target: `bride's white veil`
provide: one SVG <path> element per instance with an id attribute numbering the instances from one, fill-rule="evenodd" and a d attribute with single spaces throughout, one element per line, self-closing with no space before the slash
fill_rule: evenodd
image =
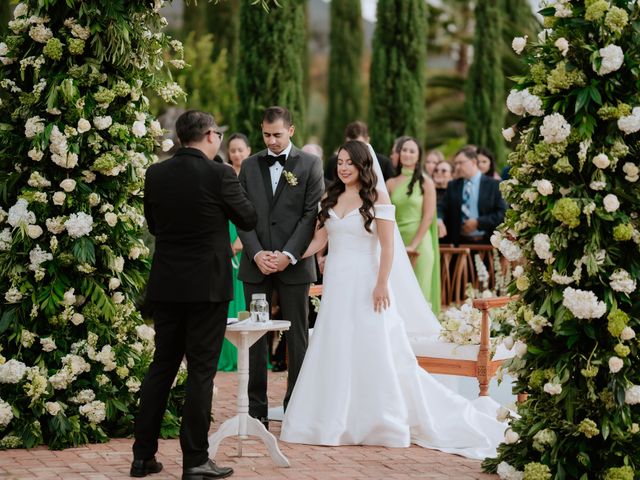
<path id="1" fill-rule="evenodd" d="M 389 285 L 396 303 L 396 307 L 404 322 L 406 330 L 409 335 L 431 335 L 438 334 L 441 329 L 441 325 L 433 313 L 420 288 L 404 246 L 397 224 L 394 224 L 394 254 L 392 267 L 389 280 Z M 368 144 L 369 151 L 373 159 L 373 167 L 378 179 L 376 187 L 379 191 L 383 191 L 388 193 L 380 165 L 375 152 L 372 147 Z"/>

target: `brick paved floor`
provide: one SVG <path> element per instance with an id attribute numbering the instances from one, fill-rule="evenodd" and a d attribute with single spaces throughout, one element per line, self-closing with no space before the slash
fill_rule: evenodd
<path id="1" fill-rule="evenodd" d="M 251 439 L 244 442 L 242 458 L 236 457 L 236 442 L 229 438 L 222 443 L 216 459 L 221 465 L 234 467 L 234 479 L 289 479 L 293 480 L 356 479 L 410 479 L 415 478 L 468 480 L 473 479 L 494 479 L 498 477 L 481 473 L 480 462 L 414 446 L 407 448 L 359 447 L 318 447 L 280 443 L 281 449 L 291 462 L 291 468 L 279 468 L 274 465 L 261 442 Z M 116 439 L 106 444 L 92 445 L 60 451 L 51 451 L 43 447 L 30 450 L 16 450 L 0 451 L 0 480 L 46 479 L 75 480 L 103 480 L 128 478 L 132 441 L 128 439 Z M 218 393 L 214 403 L 215 422 L 211 430 L 217 429 L 221 422 L 235 414 L 236 388 L 236 373 L 219 373 L 216 378 Z M 179 479 L 181 474 L 181 455 L 178 440 L 160 441 L 159 458 L 165 467 L 162 473 L 147 477 L 153 480 Z M 269 373 L 269 396 L 273 406 L 281 403 L 286 383 L 286 375 L 279 373 Z M 271 422 L 270 431 L 278 437 L 280 430 L 280 423 Z"/>

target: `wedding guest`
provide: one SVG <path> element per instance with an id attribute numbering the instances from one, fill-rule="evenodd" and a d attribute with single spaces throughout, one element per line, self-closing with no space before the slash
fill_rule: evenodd
<path id="1" fill-rule="evenodd" d="M 438 204 L 440 203 L 444 195 L 445 195 L 448 184 L 453 178 L 452 175 L 453 168 L 450 162 L 444 159 L 437 163 L 434 169 L 432 177 L 435 185 L 436 191 L 436 196 Z"/>
<path id="2" fill-rule="evenodd" d="M 162 465 L 154 458 L 158 448 L 158 439 L 170 389 L 182 361 L 186 355 L 188 374 L 180 434 L 180 443 L 183 455 L 183 480 L 226 477 L 232 474 L 233 469 L 218 466 L 208 458 L 208 435 L 211 419 L 213 381 L 225 333 L 229 301 L 232 297 L 231 248 L 229 242 L 228 223 L 230 219 L 243 229 L 253 229 L 257 221 L 256 211 L 233 171 L 227 166 L 212 161 L 221 146 L 222 136 L 213 117 L 207 113 L 191 110 L 181 115 L 176 122 L 176 131 L 182 146 L 172 158 L 150 166 L 146 173 L 144 192 L 144 211 L 149 230 L 157 240 L 147 287 L 147 301 L 151 306 L 155 329 L 155 350 L 153 359 L 140 390 L 140 404 L 134 427 L 133 461 L 129 472 L 132 477 L 142 477 L 162 471 Z"/>
<path id="3" fill-rule="evenodd" d="M 478 167 L 483 174 L 500 181 L 501 179 L 500 175 L 496 172 L 495 158 L 494 154 L 488 149 L 484 147 L 477 147 L 478 163 Z"/>
<path id="4" fill-rule="evenodd" d="M 396 206 L 396 221 L 406 248 L 407 252 L 412 260 L 413 267 L 425 299 L 431 303 L 432 310 L 437 314 L 440 310 L 441 297 L 440 286 L 439 246 L 437 229 L 436 206 L 436 194 L 433 180 L 424 172 L 423 155 L 421 146 L 415 138 L 409 137 L 399 145 L 400 154 L 399 161 L 400 172 L 397 177 L 387 180 L 386 184 L 390 195 L 391 201 Z"/>
<path id="5" fill-rule="evenodd" d="M 316 156 L 322 160 L 323 160 L 323 150 L 321 146 L 317 144 L 313 143 L 308 143 L 303 146 L 301 150 L 307 153 L 309 153 Z"/>
<path id="6" fill-rule="evenodd" d="M 233 288 L 233 298 L 229 304 L 228 315 L 229 318 L 237 318 L 238 312 L 246 310 L 243 288 L 243 284 L 238 278 L 239 264 L 242 251 L 242 242 L 238 236 L 236 227 L 230 220 L 229 225 L 230 240 L 233 256 L 231 259 L 232 266 Z M 227 152 L 228 162 L 232 167 L 237 175 L 239 175 L 242 163 L 251 153 L 251 148 L 247 136 L 241 133 L 234 133 L 229 138 L 227 145 Z M 237 348 L 225 338 L 218 363 L 218 371 L 235 371 L 237 368 Z"/>
<path id="7" fill-rule="evenodd" d="M 357 140 L 366 143 L 370 143 L 370 139 L 367 124 L 361 121 L 356 121 L 347 125 L 345 129 L 345 141 Z M 375 153 L 377 154 L 384 178 L 386 180 L 395 176 L 396 174 L 391 159 L 388 157 L 379 153 Z M 327 186 L 331 183 L 336 180 L 337 162 L 337 154 L 333 154 L 328 160 L 325 171 L 325 178 Z"/>
<path id="8" fill-rule="evenodd" d="M 457 178 L 449 183 L 442 201 L 438 206 L 438 221 L 440 225 L 440 235 L 443 243 L 463 244 L 489 244 L 491 235 L 495 229 L 503 220 L 506 209 L 506 205 L 499 190 L 499 182 L 495 179 L 482 174 L 478 166 L 478 154 L 475 146 L 469 145 L 459 150 L 454 158 L 454 171 Z"/>
<path id="9" fill-rule="evenodd" d="M 397 173 L 400 153 L 398 149 L 398 145 L 405 141 L 409 137 L 405 136 L 400 136 L 395 139 L 391 150 L 390 157 L 394 169 Z"/>
<path id="10" fill-rule="evenodd" d="M 438 163 L 444 160 L 444 155 L 441 151 L 437 150 L 431 150 L 426 153 L 425 159 L 425 170 L 428 175 L 433 178 L 433 173 L 435 168 Z"/>

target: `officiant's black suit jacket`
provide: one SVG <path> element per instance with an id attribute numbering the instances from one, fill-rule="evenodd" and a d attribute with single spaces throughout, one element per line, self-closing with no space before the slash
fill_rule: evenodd
<path id="1" fill-rule="evenodd" d="M 317 157 L 292 147 L 274 195 L 272 190 L 270 174 L 266 160 L 268 150 L 264 150 L 243 161 L 239 179 L 256 208 L 259 219 L 254 230 L 240 227 L 238 233 L 243 244 L 243 251 L 239 274 L 240 280 L 250 283 L 261 283 L 265 277 L 252 259 L 261 250 L 288 252 L 298 260 L 295 265 L 290 265 L 283 271 L 276 274 L 284 284 L 301 284 L 314 282 L 316 278 L 315 261 L 313 257 L 301 259 L 314 234 L 318 210 L 318 203 L 324 190 L 323 174 L 321 160 Z M 297 185 L 289 184 L 284 172 L 290 172 L 296 179 Z"/>
<path id="2" fill-rule="evenodd" d="M 231 252 L 228 221 L 232 221 L 238 228 L 251 229 L 256 225 L 256 211 L 240 184 L 233 169 L 226 165 L 209 160 L 200 150 L 191 148 L 180 148 L 174 157 L 151 166 L 146 172 L 144 204 L 146 219 L 151 233 L 156 237 L 155 250 L 147 291 L 147 302 L 223 302 L 233 299 Z"/>
<path id="3" fill-rule="evenodd" d="M 483 175 L 480 182 L 478 205 L 478 215 L 479 230 L 484 231 L 483 243 L 490 243 L 489 240 L 496 227 L 502 223 L 507 206 L 499 190 L 499 183 L 496 179 Z M 449 182 L 442 201 L 438 203 L 438 216 L 445 224 L 447 231 L 447 236 L 440 241 L 443 243 L 452 243 L 456 245 L 461 243 L 461 219 L 462 198 L 464 179 L 460 178 Z"/>

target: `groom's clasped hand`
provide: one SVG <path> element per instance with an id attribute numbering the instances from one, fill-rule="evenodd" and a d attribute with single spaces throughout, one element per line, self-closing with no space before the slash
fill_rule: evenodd
<path id="1" fill-rule="evenodd" d="M 286 255 L 279 251 L 269 251 L 263 250 L 256 255 L 255 262 L 261 272 L 265 275 L 283 271 L 291 262 L 290 258 Z"/>

